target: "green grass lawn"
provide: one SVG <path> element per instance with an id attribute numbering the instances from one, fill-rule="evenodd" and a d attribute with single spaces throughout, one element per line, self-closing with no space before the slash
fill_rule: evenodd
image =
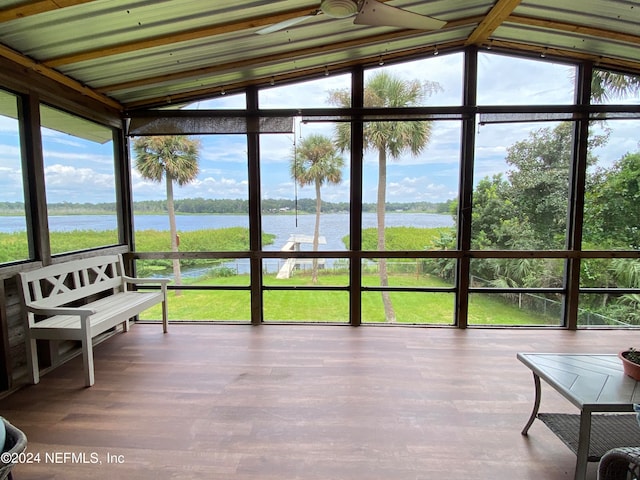
<path id="1" fill-rule="evenodd" d="M 348 292 L 340 291 L 279 291 L 268 290 L 263 293 L 265 322 L 314 322 L 347 323 L 349 311 Z M 178 297 L 173 291 L 169 293 L 169 318 L 174 321 L 229 321 L 250 322 L 250 294 L 248 290 L 234 291 L 217 290 L 213 291 L 183 291 Z M 392 292 L 391 297 L 399 324 L 420 324 L 451 325 L 454 317 L 454 295 L 446 292 Z M 469 325 L 551 325 L 554 321 L 541 315 L 506 303 L 497 298 L 477 294 L 472 296 L 469 307 Z M 362 292 L 362 323 L 380 323 L 385 321 L 380 292 Z M 392 286 L 425 287 L 449 286 L 440 279 L 428 276 L 404 275 L 395 275 L 389 278 Z M 245 274 L 239 276 L 212 278 L 196 282 L 193 285 L 248 286 L 249 278 Z M 265 279 L 265 285 L 296 286 L 311 285 L 310 275 L 297 275 L 287 280 L 276 280 L 274 275 Z M 348 274 L 322 274 L 319 279 L 319 286 L 348 286 Z M 160 319 L 160 308 L 156 307 L 145 312 L 141 319 Z M 380 284 L 377 275 L 365 275 L 363 279 L 363 286 L 374 286 Z"/>

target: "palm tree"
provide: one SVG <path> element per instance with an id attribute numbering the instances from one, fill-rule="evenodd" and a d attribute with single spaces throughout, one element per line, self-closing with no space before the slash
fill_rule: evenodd
<path id="1" fill-rule="evenodd" d="M 313 242 L 313 250 L 318 251 L 321 208 L 321 188 L 325 183 L 338 184 L 342 181 L 342 169 L 344 165 L 344 159 L 337 153 L 337 149 L 330 138 L 318 134 L 314 134 L 304 139 L 294 152 L 290 168 L 291 177 L 302 187 L 314 184 L 316 196 L 316 215 Z M 318 277 L 318 259 L 313 258 L 312 282 L 317 285 Z"/>
<path id="2" fill-rule="evenodd" d="M 430 140 L 433 124 L 429 121 L 376 121 L 364 123 L 363 142 L 365 150 L 372 149 L 378 151 L 377 226 L 377 250 L 385 251 L 385 216 L 387 173 L 387 158 L 397 159 L 408 150 L 414 157 L 420 154 Z M 383 70 L 374 75 L 366 82 L 364 90 L 364 107 L 385 108 L 421 106 L 424 98 L 440 90 L 440 85 L 435 82 L 421 82 L 417 80 L 406 80 Z M 336 130 L 336 143 L 341 150 L 349 149 L 351 144 L 349 122 L 338 123 Z M 337 90 L 330 94 L 329 102 L 340 107 L 350 107 L 350 93 L 345 90 Z M 397 319 L 388 291 L 383 291 L 382 295 L 386 321 L 393 322 Z M 382 258 L 379 262 L 380 286 L 388 286 L 388 279 L 386 259 Z"/>
<path id="3" fill-rule="evenodd" d="M 199 173 L 198 159 L 200 144 L 199 140 L 189 138 L 183 135 L 159 136 L 139 137 L 134 140 L 133 149 L 135 156 L 135 165 L 142 177 L 161 184 L 164 176 L 166 181 L 167 208 L 169 217 L 171 244 L 172 252 L 178 252 L 178 242 L 173 193 L 173 187 L 174 181 L 180 186 L 193 182 Z M 181 286 L 180 259 L 173 259 L 173 266 L 175 285 Z M 176 295 L 180 295 L 180 290 L 176 290 Z"/>
<path id="4" fill-rule="evenodd" d="M 591 94 L 593 102 L 600 103 L 617 98 L 621 99 L 631 95 L 634 95 L 640 92 L 640 76 L 628 75 L 602 70 L 595 70 L 592 76 L 591 87 Z"/>

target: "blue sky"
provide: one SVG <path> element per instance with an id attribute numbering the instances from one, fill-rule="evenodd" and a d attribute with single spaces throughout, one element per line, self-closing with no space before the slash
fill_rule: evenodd
<path id="1" fill-rule="evenodd" d="M 114 202 L 112 147 L 78 139 L 65 134 L 44 129 L 43 134 L 48 202 Z M 570 104 L 573 97 L 572 69 L 568 66 L 502 56 L 481 54 L 479 58 L 478 103 L 482 105 L 531 104 Z M 440 202 L 457 196 L 461 124 L 457 121 L 435 122 L 430 143 L 419 156 L 403 155 L 388 165 L 387 200 L 393 202 L 427 201 Z M 241 135 L 201 136 L 200 174 L 193 184 L 175 188 L 175 198 L 247 198 L 246 139 Z M 295 134 L 266 135 L 261 138 L 262 198 L 286 198 L 315 196 L 313 187 L 296 188 L 287 168 L 295 143 L 310 133 L 332 134 L 333 124 L 301 124 L 297 119 Z M 460 105 L 462 96 L 462 54 L 440 56 L 400 65 L 383 65 L 407 79 L 419 78 L 440 83 L 442 90 L 428 99 L 425 105 Z M 552 125 L 543 123 L 531 124 L 508 124 L 479 126 L 476 141 L 476 161 L 475 180 L 504 171 L 507 148 L 515 142 L 526 138 L 532 130 Z M 331 75 L 322 79 L 291 86 L 275 86 L 261 93 L 260 104 L 263 108 L 311 108 L 325 106 L 330 90 L 349 87 L 349 76 Z M 22 184 L 16 121 L 0 116 L 0 201 L 22 201 Z M 607 166 L 628 152 L 639 150 L 638 122 L 608 122 L 613 131 L 609 144 L 598 151 L 602 165 Z M 363 193 L 365 202 L 375 202 L 377 174 L 377 152 L 365 152 Z M 146 181 L 133 169 L 134 200 L 160 200 L 165 198 L 165 186 Z M 339 186 L 325 186 L 322 191 L 324 200 L 348 202 L 349 198 L 349 171 L 346 167 Z M 244 108 L 243 96 L 226 95 L 213 101 L 194 104 L 189 108 Z M 636 98 L 625 103 L 639 103 Z"/>

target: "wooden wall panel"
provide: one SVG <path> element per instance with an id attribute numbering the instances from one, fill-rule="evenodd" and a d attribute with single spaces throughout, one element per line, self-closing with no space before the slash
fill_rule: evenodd
<path id="1" fill-rule="evenodd" d="M 7 390 L 10 386 L 11 364 L 10 347 L 8 335 L 3 334 L 0 343 L 0 357 L 2 360 L 2 368 L 0 371 L 0 390 Z M 0 296 L 3 300 L 0 304 L 0 331 L 3 332 L 8 331 L 8 321 L 6 307 L 6 299 L 4 283 L 0 281 Z"/>
<path id="2" fill-rule="evenodd" d="M 9 390 L 26 382 L 26 355 L 24 342 L 25 338 L 21 305 L 18 294 L 16 281 L 12 276 L 0 281 L 1 297 L 0 311 L 2 319 L 1 324 L 2 347 L 3 367 L 0 378 L 2 390 Z"/>

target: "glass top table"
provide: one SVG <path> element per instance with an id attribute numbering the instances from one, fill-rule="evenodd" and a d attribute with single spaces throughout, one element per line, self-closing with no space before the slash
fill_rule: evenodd
<path id="1" fill-rule="evenodd" d="M 616 355 L 606 354 L 530 353 L 518 353 L 516 358 L 533 371 L 535 391 L 534 407 L 530 418 L 521 433 L 525 436 L 536 418 L 544 422 L 577 456 L 574 480 L 585 480 L 588 461 L 598 461 L 604 453 L 612 448 L 624 446 L 640 446 L 640 427 L 633 412 L 633 403 L 640 403 L 640 384 L 623 373 L 621 361 Z M 578 414 L 539 413 L 541 394 L 541 378 L 580 410 Z"/>

